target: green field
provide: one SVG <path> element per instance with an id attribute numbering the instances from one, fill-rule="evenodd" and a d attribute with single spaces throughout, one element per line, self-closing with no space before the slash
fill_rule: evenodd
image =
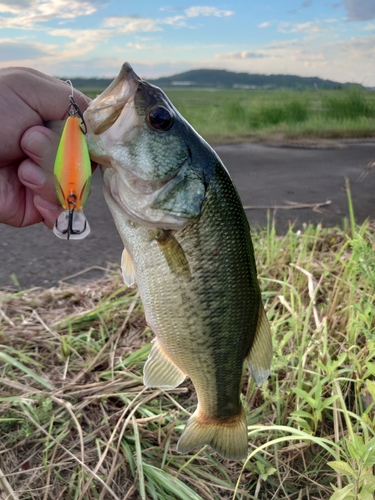
<path id="1" fill-rule="evenodd" d="M 181 113 L 205 139 L 211 142 L 240 141 L 268 141 L 277 140 L 359 138 L 375 138 L 375 92 L 367 91 L 353 87 L 348 90 L 310 91 L 277 91 L 233 90 L 165 89 L 167 94 L 173 103 Z M 91 97 L 95 97 L 99 91 L 83 90 Z"/>

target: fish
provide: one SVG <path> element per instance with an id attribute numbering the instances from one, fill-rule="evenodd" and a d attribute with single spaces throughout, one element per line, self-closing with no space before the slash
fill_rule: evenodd
<path id="1" fill-rule="evenodd" d="M 198 400 L 196 410 L 189 419 L 177 444 L 177 453 L 188 453 L 196 448 L 208 445 L 226 459 L 239 460 L 247 457 L 248 437 L 245 411 L 240 397 L 245 360 L 256 383 L 260 386 L 269 376 L 272 354 L 271 332 L 262 301 L 249 225 L 238 194 L 228 172 L 217 154 L 181 115 L 161 89 L 140 78 L 126 62 L 117 77 L 104 92 L 91 102 L 84 114 L 87 130 L 86 138 L 91 159 L 101 165 L 104 195 L 124 245 L 122 271 L 126 285 L 137 284 L 148 324 L 155 336 L 143 373 L 145 386 L 171 390 L 190 377 L 196 391 Z"/>

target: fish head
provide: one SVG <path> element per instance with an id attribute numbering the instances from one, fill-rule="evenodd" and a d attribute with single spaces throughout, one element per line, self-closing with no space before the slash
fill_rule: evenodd
<path id="1" fill-rule="evenodd" d="M 125 63 L 117 77 L 107 89 L 92 102 L 84 114 L 87 130 L 86 137 L 91 159 L 99 163 L 102 167 L 106 199 L 113 203 L 130 219 L 145 226 L 169 229 L 180 229 L 199 216 L 205 193 L 204 176 L 201 162 L 194 162 L 191 151 L 192 140 L 196 146 L 203 141 L 176 109 L 162 90 L 141 79 L 133 70 L 129 64 Z"/>

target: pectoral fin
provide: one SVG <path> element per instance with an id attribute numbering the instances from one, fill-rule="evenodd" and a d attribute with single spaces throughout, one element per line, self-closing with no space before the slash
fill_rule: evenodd
<path id="1" fill-rule="evenodd" d="M 160 229 L 156 232 L 155 238 L 159 246 L 162 251 L 170 269 L 172 273 L 173 273 L 184 279 L 189 279 L 191 275 L 190 272 L 189 264 L 183 249 L 171 232 L 171 231 Z"/>
<path id="2" fill-rule="evenodd" d="M 258 321 L 255 335 L 251 349 L 246 359 L 246 362 L 253 378 L 258 386 L 259 386 L 268 378 L 272 359 L 272 338 L 269 324 L 262 302 L 259 305 Z"/>
<path id="3" fill-rule="evenodd" d="M 185 375 L 174 363 L 163 350 L 156 338 L 152 347 L 150 354 L 144 367 L 144 385 L 147 387 L 155 387 L 167 390 L 174 388 L 181 384 L 185 380 Z"/>
<path id="4" fill-rule="evenodd" d="M 131 286 L 135 283 L 135 273 L 133 263 L 131 259 L 130 255 L 126 248 L 124 248 L 122 255 L 121 261 L 121 265 L 122 273 L 124 280 L 125 284 L 130 287 Z"/>

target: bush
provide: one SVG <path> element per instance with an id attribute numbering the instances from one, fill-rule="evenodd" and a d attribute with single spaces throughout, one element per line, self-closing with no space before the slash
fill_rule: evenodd
<path id="1" fill-rule="evenodd" d="M 370 118 L 375 116 L 375 107 L 367 101 L 364 93 L 359 89 L 353 87 L 343 92 L 345 93 L 341 97 L 324 96 L 322 102 L 326 117 L 338 120 L 343 120 L 354 119 L 362 117 Z"/>
<path id="2" fill-rule="evenodd" d="M 305 121 L 308 116 L 308 102 L 300 100 L 294 99 L 281 104 L 271 105 L 261 107 L 258 111 L 252 114 L 250 118 L 251 125 L 256 127 L 265 126 L 273 126 L 282 123 L 297 123 Z"/>

